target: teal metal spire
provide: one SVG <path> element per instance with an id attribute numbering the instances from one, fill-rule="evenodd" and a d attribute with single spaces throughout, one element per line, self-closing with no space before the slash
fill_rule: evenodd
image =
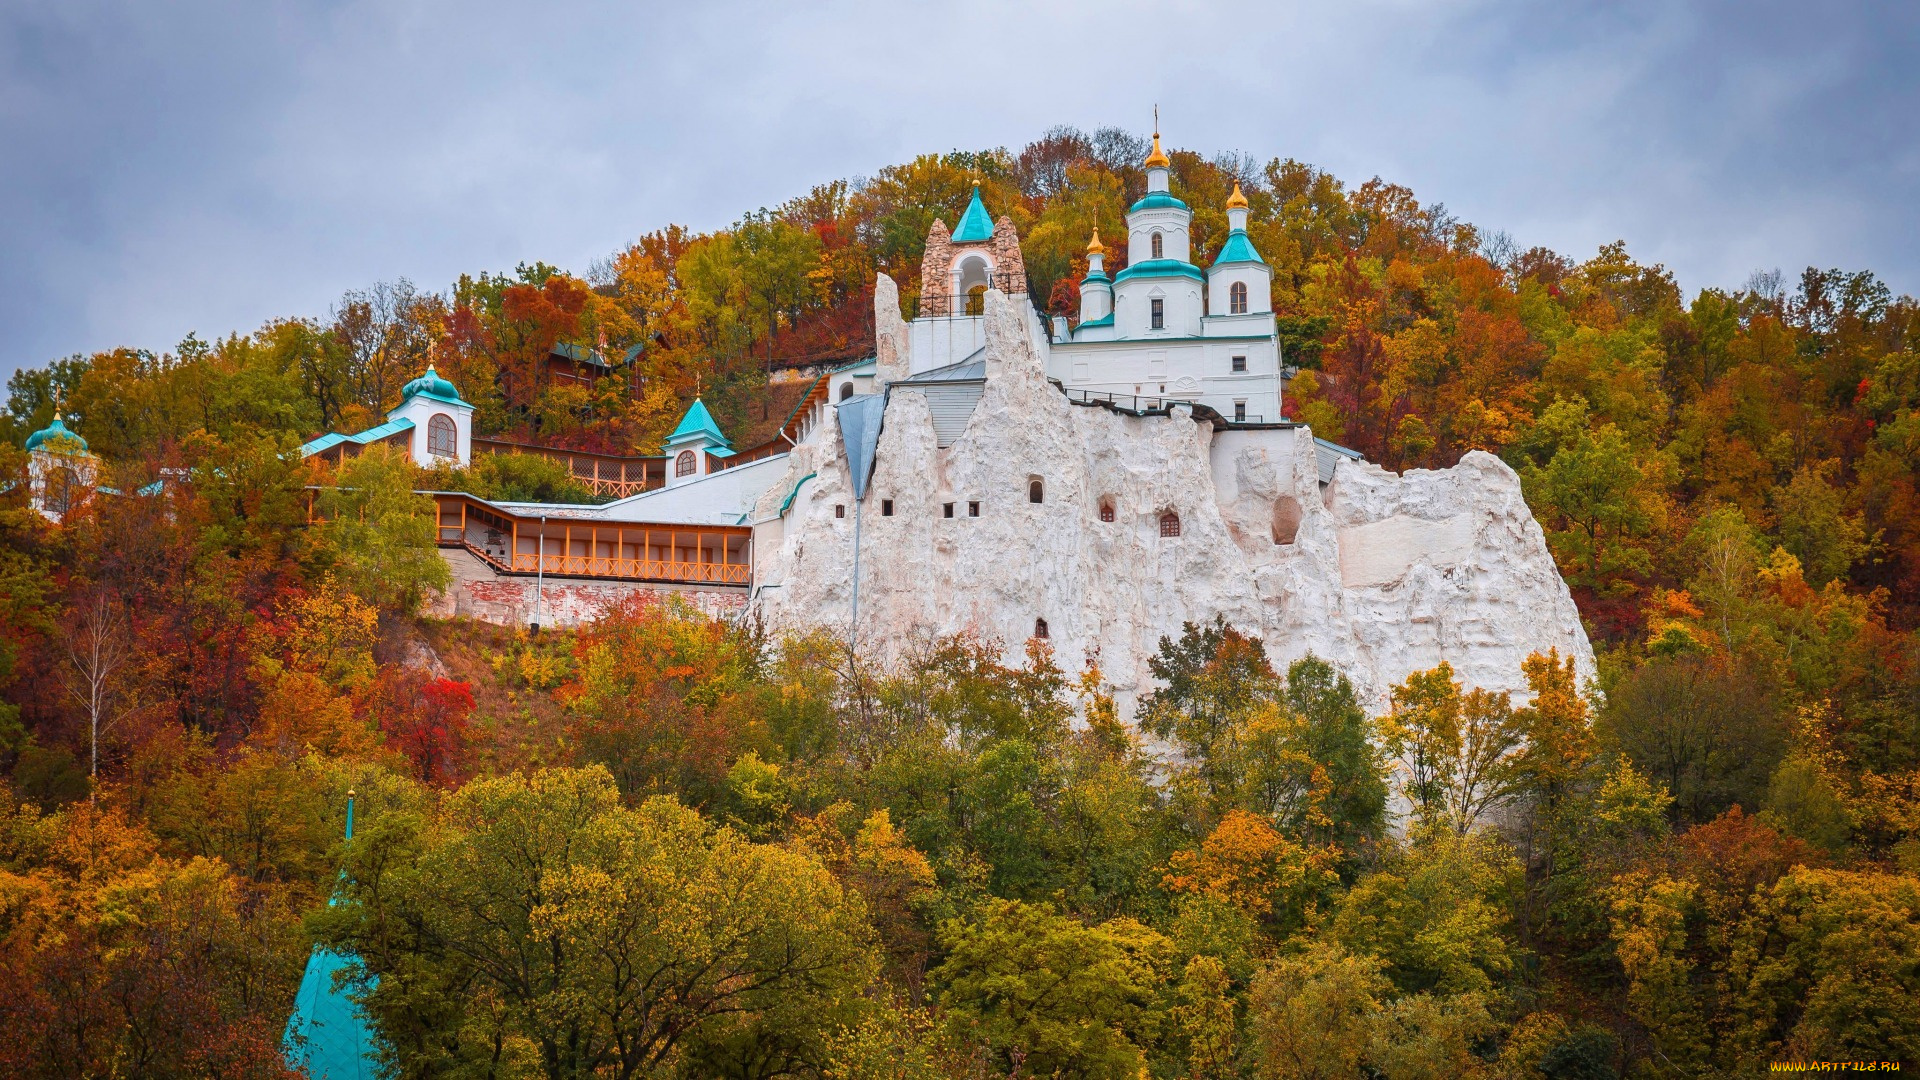
<path id="1" fill-rule="evenodd" d="M 981 200 L 977 183 L 973 189 L 971 200 L 954 231 L 951 238 L 954 243 L 978 242 L 991 239 L 993 234 L 993 222 Z"/>
<path id="2" fill-rule="evenodd" d="M 665 446 L 670 448 L 683 443 L 704 439 L 723 448 L 731 445 L 722 433 L 701 399 L 697 398 L 676 428 L 665 440 Z"/>
<path id="3" fill-rule="evenodd" d="M 376 1056 L 377 1039 L 361 1009 L 336 982 L 336 974 L 351 965 L 356 958 L 316 946 L 310 956 L 283 1039 L 284 1052 L 290 1066 L 305 1069 L 312 1080 L 376 1080 L 379 1074 Z M 354 792 L 348 792 L 345 838 L 352 840 Z M 341 902 L 337 892 L 328 902 L 331 907 Z"/>

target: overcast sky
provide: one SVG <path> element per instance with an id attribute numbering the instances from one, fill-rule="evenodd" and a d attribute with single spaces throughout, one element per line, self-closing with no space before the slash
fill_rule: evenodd
<path id="1" fill-rule="evenodd" d="M 840 0 L 751 4 L 357 0 L 353 2 L 0 0 L 0 373 L 118 344 L 168 350 L 190 330 L 210 339 L 284 315 L 324 316 L 343 291 L 401 277 L 440 291 L 457 275 L 542 259 L 573 271 L 670 221 L 708 230 L 832 179 L 866 174 L 921 152 L 1023 145 L 1052 125 L 1149 127 L 1156 101 L 1171 146 L 1305 159 L 1355 183 L 1378 174 L 1484 228 L 1583 257 L 1611 239 L 1676 271 L 1684 289 L 1740 286 L 1755 269 L 1872 268 L 1897 292 L 1920 293 L 1920 5 L 1791 3 L 1243 2 L 914 4 Z"/>

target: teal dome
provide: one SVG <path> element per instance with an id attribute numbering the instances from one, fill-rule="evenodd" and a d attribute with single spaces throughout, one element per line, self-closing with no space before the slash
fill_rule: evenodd
<path id="1" fill-rule="evenodd" d="M 57 415 L 49 426 L 29 436 L 25 444 L 25 450 L 32 451 L 50 442 L 56 444 L 45 448 L 50 451 L 86 452 L 87 444 L 84 439 L 66 428 L 61 417 Z"/>
<path id="2" fill-rule="evenodd" d="M 402 390 L 402 400 L 422 395 L 453 404 L 466 405 L 451 382 L 438 376 L 431 363 L 425 373 L 419 377 L 407 383 Z"/>

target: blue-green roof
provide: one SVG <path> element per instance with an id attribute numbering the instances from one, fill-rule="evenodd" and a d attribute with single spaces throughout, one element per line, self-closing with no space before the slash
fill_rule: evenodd
<path id="1" fill-rule="evenodd" d="M 980 198 L 978 185 L 975 184 L 970 202 L 954 231 L 951 238 L 955 243 L 976 242 L 991 239 L 993 232 L 993 223 Z"/>
<path id="2" fill-rule="evenodd" d="M 1083 279 L 1083 284 L 1111 284 L 1111 279 L 1102 271 L 1094 271 L 1086 275 Z"/>
<path id="3" fill-rule="evenodd" d="M 810 472 L 795 483 L 783 501 L 778 512 L 779 517 L 786 516 L 800 489 L 807 481 L 815 478 L 818 473 Z"/>
<path id="4" fill-rule="evenodd" d="M 1110 326 L 1114 325 L 1115 315 L 1111 312 L 1099 319 L 1085 320 L 1078 324 L 1075 330 Z"/>
<path id="5" fill-rule="evenodd" d="M 1122 282 L 1135 278 L 1187 277 L 1196 280 L 1204 280 L 1204 276 L 1199 268 L 1188 262 L 1174 259 L 1155 259 L 1133 264 L 1121 270 L 1116 276 L 1116 282 Z"/>
<path id="6" fill-rule="evenodd" d="M 448 404 L 472 409 L 471 405 L 460 398 L 453 383 L 437 375 L 431 363 L 424 374 L 406 384 L 402 389 L 402 401 L 418 396 L 422 396 Z"/>
<path id="7" fill-rule="evenodd" d="M 1244 229 L 1237 229 L 1232 231 L 1212 265 L 1216 267 L 1237 263 L 1251 263 L 1265 265 L 1264 260 L 1252 243 Z"/>
<path id="8" fill-rule="evenodd" d="M 56 415 L 52 422 L 45 428 L 31 434 L 26 440 L 25 449 L 30 451 L 44 447 L 50 452 L 67 453 L 86 452 L 87 444 L 83 438 L 65 427 L 63 419 Z"/>
<path id="9" fill-rule="evenodd" d="M 398 418 L 353 435 L 329 433 L 301 446 L 300 453 L 303 458 L 328 449 L 345 442 L 351 442 L 360 445 L 375 443 L 412 429 L 415 425 L 411 419 Z"/>
<path id="10" fill-rule="evenodd" d="M 1130 208 L 1129 213 L 1146 209 L 1167 208 L 1188 209 L 1188 204 L 1166 192 L 1150 192 Z"/>
<path id="11" fill-rule="evenodd" d="M 730 443 L 721 432 L 702 400 L 697 398 L 677 427 L 666 439 L 665 446 L 670 448 L 678 444 L 703 438 L 724 448 L 730 447 Z"/>

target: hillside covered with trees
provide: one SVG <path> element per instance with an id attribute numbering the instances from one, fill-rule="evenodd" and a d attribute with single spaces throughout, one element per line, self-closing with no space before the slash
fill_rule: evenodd
<path id="1" fill-rule="evenodd" d="M 730 432 L 764 413 L 773 379 L 870 355 L 874 274 L 891 274 L 911 306 L 928 225 L 955 218 L 973 189 L 1018 227 L 1035 303 L 1072 315 L 1088 235 L 1116 236 L 1145 182 L 1138 136 L 1057 129 L 1024 149 L 938 154 L 810 192 L 709 235 L 669 226 L 571 274 L 544 264 L 464 276 L 437 293 L 400 280 L 347 293 L 325 317 L 288 316 L 247 333 L 61 359 L 11 377 L 0 454 L 0 1070 L 8 1076 L 287 1076 L 280 1038 L 314 943 L 361 958 L 363 997 L 398 1077 L 1216 1078 L 1745 1076 L 1783 1059 L 1920 1060 L 1920 306 L 1863 271 L 1810 269 L 1692 293 L 1615 243 L 1585 257 L 1520 246 L 1379 179 L 1353 186 L 1303 163 L 1170 153 L 1203 264 L 1226 236 L 1222 204 L 1237 181 L 1251 202 L 1250 235 L 1273 268 L 1292 418 L 1392 469 L 1443 467 L 1480 448 L 1513 465 L 1593 636 L 1602 674 L 1584 687 L 1561 656 L 1529 659 L 1525 701 L 1462 686 L 1445 666 L 1406 679 L 1386 716 L 1368 716 L 1339 671 L 1311 658 L 1276 671 L 1262 643 L 1218 622 L 1164 642 L 1136 726 L 1121 724 L 1098 671 L 1060 671 L 1044 644 L 925 640 L 899 668 L 873 669 L 826 632 L 779 639 L 669 603 L 633 602 L 590 628 L 541 634 L 420 616 L 422 600 L 445 581 L 423 477 L 405 460 L 370 451 L 327 480 L 312 526 L 304 439 L 370 425 L 429 362 L 477 406 L 476 433 L 582 449 L 650 454 L 698 391 Z M 58 411 L 101 459 L 106 488 L 52 527 L 26 504 L 24 440 Z M 570 492 L 563 468 L 508 454 L 461 482 L 502 498 Z M 544 378 L 546 357 L 564 345 L 622 360 L 591 387 Z M 355 840 L 342 842 L 347 791 L 358 794 Z"/>

